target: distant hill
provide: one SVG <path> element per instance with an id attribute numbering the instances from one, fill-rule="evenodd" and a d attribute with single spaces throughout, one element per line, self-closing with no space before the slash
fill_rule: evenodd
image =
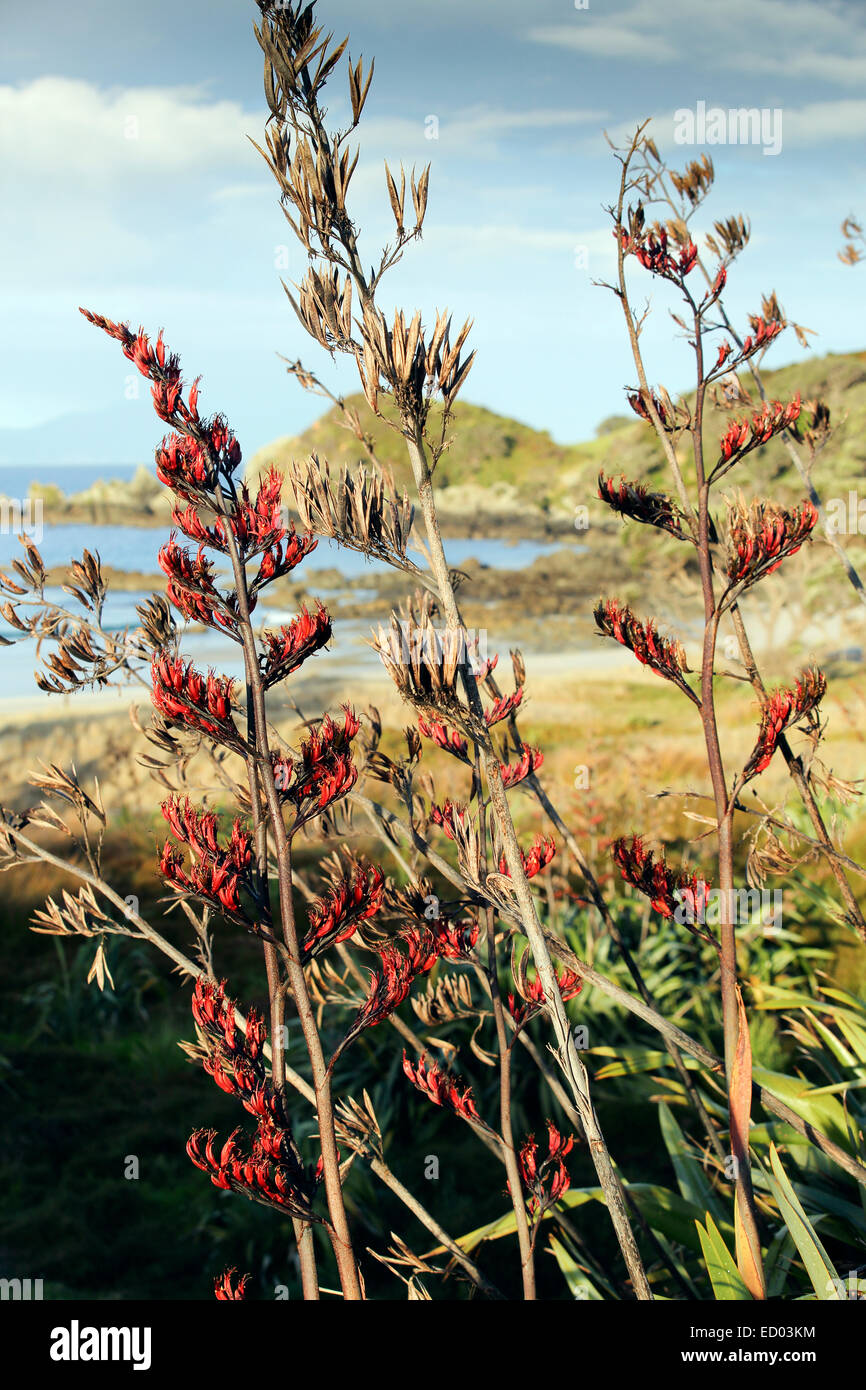
<path id="1" fill-rule="evenodd" d="M 457 403 L 453 419 L 454 442 L 439 464 L 436 479 L 443 516 L 465 517 L 471 513 L 514 518 L 516 513 L 537 524 L 549 523 L 570 524 L 576 506 L 594 499 L 598 469 L 668 486 L 665 460 L 651 427 L 634 417 L 613 417 L 601 425 L 595 439 L 572 445 L 556 445 L 549 434 L 471 403 Z M 801 362 L 763 374 L 768 395 L 786 401 L 799 389 L 804 400 L 821 399 L 829 408 L 836 433 L 814 467 L 815 483 L 825 496 L 843 495 L 849 487 L 860 485 L 866 472 L 866 352 L 802 358 Z M 247 467 L 251 477 L 272 463 L 283 470 L 292 457 L 304 458 L 314 451 L 337 471 L 344 463 L 357 464 L 363 452 L 334 406 L 299 436 L 280 439 L 256 453 Z M 784 502 L 802 494 L 803 486 L 780 442 L 776 441 L 752 454 L 730 477 L 730 485 L 752 495 L 769 490 L 774 498 Z M 409 486 L 412 478 L 401 438 L 371 413 L 362 394 L 346 399 L 358 411 L 363 429 L 373 437 L 379 458 L 392 468 L 398 484 Z M 705 442 L 722 434 L 730 417 L 712 406 L 706 415 Z M 748 373 L 739 376 L 757 410 L 760 403 Z M 688 452 L 684 441 L 680 451 L 685 466 Z"/>
<path id="2" fill-rule="evenodd" d="M 124 467 L 153 457 L 155 427 L 160 428 L 150 409 L 149 393 L 143 390 L 141 398 L 100 411 L 67 413 L 35 426 L 19 428 L 0 426 L 0 465 L 32 468 L 36 478 L 40 467 L 77 464 L 104 467 L 108 477 L 111 469 L 119 465 Z"/>

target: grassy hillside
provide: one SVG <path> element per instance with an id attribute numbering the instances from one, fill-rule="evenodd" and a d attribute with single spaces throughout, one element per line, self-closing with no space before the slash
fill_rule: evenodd
<path id="1" fill-rule="evenodd" d="M 614 417 L 603 424 L 594 440 L 572 445 L 557 445 L 548 433 L 466 402 L 455 407 L 452 446 L 440 463 L 437 475 L 442 512 L 457 514 L 469 509 L 494 513 L 517 513 L 539 520 L 570 522 L 576 505 L 593 500 L 599 468 L 666 486 L 664 459 L 651 427 L 633 417 Z M 820 399 L 829 407 L 835 432 L 814 470 L 815 484 L 825 497 L 843 495 L 858 483 L 866 470 L 866 352 L 805 358 L 793 365 L 763 374 L 769 395 L 787 400 L 799 389 L 804 400 Z M 361 450 L 351 433 L 342 426 L 339 411 L 333 407 L 300 436 L 280 439 L 258 453 L 248 467 L 252 476 L 271 462 L 283 468 L 290 458 L 316 453 L 336 467 L 359 460 Z M 731 478 L 731 484 L 754 494 L 771 488 L 773 497 L 783 502 L 802 495 L 802 485 L 781 443 L 776 441 L 751 455 Z M 349 403 L 357 409 L 364 429 L 373 436 L 379 456 L 392 467 L 399 483 L 409 484 L 409 468 L 399 435 L 373 416 L 362 395 L 349 397 Z M 712 406 L 707 413 L 705 438 L 708 443 L 722 433 L 729 418 Z M 744 372 L 740 379 L 758 405 L 751 379 Z"/>

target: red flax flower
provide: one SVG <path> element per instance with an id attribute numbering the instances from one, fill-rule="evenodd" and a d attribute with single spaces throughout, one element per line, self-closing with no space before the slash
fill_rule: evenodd
<path id="1" fill-rule="evenodd" d="M 421 734 L 435 743 L 438 747 L 453 754 L 462 760 L 466 760 L 468 748 L 468 741 L 462 737 L 456 730 L 450 730 L 441 722 L 433 718 L 429 721 L 422 715 L 418 716 L 418 728 Z"/>
<path id="2" fill-rule="evenodd" d="M 727 271 L 724 265 L 720 265 L 713 282 L 709 290 L 704 296 L 701 302 L 701 307 L 705 310 L 717 301 L 727 284 Z"/>
<path id="3" fill-rule="evenodd" d="M 166 352 L 161 331 L 154 345 L 141 328 L 136 336 L 125 324 L 119 324 L 81 308 L 81 312 L 89 321 L 120 342 L 125 355 L 152 384 L 152 395 L 155 411 L 162 420 L 180 430 L 187 438 L 186 443 L 165 441 L 157 456 L 158 473 L 162 481 L 176 490 L 183 497 L 202 497 L 215 489 L 220 474 L 228 483 L 241 462 L 241 448 L 224 418 L 220 414 L 204 421 L 198 413 L 198 379 L 192 384 L 185 402 L 178 356 Z M 183 457 L 170 457 L 180 449 Z"/>
<path id="4" fill-rule="evenodd" d="M 281 753 L 272 751 L 271 756 L 271 764 L 277 793 L 283 798 L 287 798 L 295 775 L 295 768 L 292 759 Z"/>
<path id="5" fill-rule="evenodd" d="M 260 1129 L 285 1128 L 282 1105 L 267 1073 L 264 1054 L 267 1032 L 263 1019 L 255 1010 L 250 1010 L 243 1033 L 234 1024 L 235 1002 L 225 999 L 223 982 L 217 986 L 205 984 L 204 997 L 193 997 L 193 1012 L 199 1027 L 205 1054 L 201 1059 L 203 1068 L 221 1090 L 239 1099 L 246 1110 L 258 1120 Z M 212 1021 L 208 1017 L 209 1004 L 217 1016 Z"/>
<path id="6" fill-rule="evenodd" d="M 259 1064 L 267 1036 L 267 1032 L 263 1019 L 253 1010 L 249 1011 L 243 1035 L 236 1022 L 236 1003 L 225 995 L 225 981 L 217 983 L 200 975 L 195 982 L 192 999 L 192 1011 L 195 1021 L 211 1044 L 215 1044 L 231 1055 L 244 1055 L 253 1063 Z"/>
<path id="7" fill-rule="evenodd" d="M 248 1273 L 238 1280 L 235 1266 L 227 1269 L 215 1279 L 214 1284 L 215 1298 L 219 1301 L 242 1301 L 246 1299 L 247 1286 L 252 1276 Z"/>
<path id="8" fill-rule="evenodd" d="M 176 354 L 167 354 L 162 329 L 159 333 L 156 342 L 152 344 L 142 328 L 134 335 L 126 324 L 120 324 L 81 308 L 81 312 L 86 319 L 120 342 L 124 355 L 136 366 L 140 373 L 154 382 L 154 401 L 160 414 L 159 405 L 173 399 L 171 410 L 176 402 L 176 397 L 172 398 L 172 389 L 179 394 L 181 386 L 179 360 Z"/>
<path id="9" fill-rule="evenodd" d="M 468 1120 L 483 1124 L 475 1103 L 470 1085 L 461 1089 L 462 1083 L 434 1063 L 426 1066 L 426 1053 L 422 1054 L 417 1063 L 413 1064 L 404 1049 L 403 1056 L 403 1071 L 415 1087 L 430 1098 L 434 1104 L 447 1109 Z"/>
<path id="10" fill-rule="evenodd" d="M 693 242 L 689 241 L 673 254 L 669 251 L 668 233 L 664 227 L 659 227 L 656 231 L 651 230 L 642 237 L 629 240 L 628 249 L 634 253 L 642 266 L 657 275 L 678 284 L 689 274 L 694 267 L 697 259 L 697 247 Z"/>
<path id="11" fill-rule="evenodd" d="M 182 801 L 179 796 L 174 795 L 161 804 L 161 811 L 176 838 L 186 844 L 200 856 L 218 852 L 220 848 L 218 838 L 219 821 L 215 813 L 196 811 L 188 797 Z"/>
<path id="12" fill-rule="evenodd" d="M 203 1171 L 208 1172 L 214 1185 L 229 1190 L 243 1191 L 247 1197 L 306 1216 L 321 1175 L 320 1167 L 306 1172 L 286 1123 L 280 1100 L 266 1071 L 264 1049 L 267 1033 L 262 1017 L 252 1009 L 242 1030 L 237 1023 L 235 1003 L 225 995 L 225 981 L 218 984 L 199 976 L 193 993 L 192 1008 L 203 1050 L 202 1066 L 222 1090 L 240 1099 L 245 1109 L 257 1119 L 256 1136 L 251 1153 L 243 1153 L 238 1142 L 239 1129 L 234 1130 L 218 1154 L 214 1150 L 215 1131 L 195 1131 L 186 1147 L 190 1158 Z"/>
<path id="13" fill-rule="evenodd" d="M 206 677 L 194 668 L 191 662 L 163 651 L 154 656 L 151 664 L 152 686 L 152 701 L 156 709 L 170 721 L 204 732 L 221 742 L 242 751 L 244 746 L 231 714 L 235 682 L 230 678 L 210 671 Z"/>
<path id="14" fill-rule="evenodd" d="M 241 461 L 241 451 L 238 442 L 231 431 L 225 418 L 220 415 L 215 415 L 212 419 L 205 423 L 204 430 L 212 452 L 223 459 L 225 466 L 223 471 L 229 474 L 237 468 Z M 197 396 L 197 384 L 193 388 Z M 189 398 L 192 400 L 192 391 Z"/>
<path id="15" fill-rule="evenodd" d="M 286 528 L 281 506 L 284 478 L 277 469 L 272 467 L 261 477 L 254 502 L 252 502 L 246 484 L 242 484 L 239 500 L 229 520 L 231 527 L 244 555 L 251 555 L 274 546 L 285 539 L 289 531 L 294 535 L 294 527 Z M 316 539 L 310 536 L 304 554 L 310 553 L 318 543 Z"/>
<path id="16" fill-rule="evenodd" d="M 216 474 L 202 445 L 194 437 L 171 434 L 164 438 L 161 445 L 156 451 L 156 473 L 159 480 L 179 496 L 189 501 L 206 496 L 215 484 Z M 182 530 L 191 535 L 183 523 L 178 522 Z M 201 539 L 195 535 L 192 539 Z"/>
<path id="17" fill-rule="evenodd" d="M 245 482 L 241 483 L 239 494 L 230 513 L 216 514 L 213 525 L 206 525 L 191 501 L 187 507 L 173 507 L 171 515 L 172 521 L 190 540 L 227 554 L 229 535 L 234 535 L 241 559 L 248 559 L 284 540 L 288 534 L 279 501 L 282 494 L 282 476 L 272 467 L 260 485 L 253 503 Z M 306 555 L 317 546 L 316 538 L 304 542 Z M 179 486 L 166 477 L 160 479 L 179 492 Z M 203 473 L 199 481 L 206 481 L 207 474 Z"/>
<path id="18" fill-rule="evenodd" d="M 494 654 L 492 658 L 481 659 L 477 653 L 478 639 L 477 637 L 467 644 L 470 665 L 477 683 L 480 687 L 486 681 L 498 664 L 498 654 Z"/>
<path id="19" fill-rule="evenodd" d="M 225 855 L 214 856 L 192 865 L 188 873 L 184 869 L 182 859 L 170 842 L 166 842 L 161 853 L 159 864 L 160 871 L 168 883 L 181 895 L 192 895 L 202 899 L 237 922 L 251 928 L 255 923 L 248 917 L 240 898 L 241 876 Z"/>
<path id="20" fill-rule="evenodd" d="M 765 769 L 771 760 L 781 734 L 789 727 L 805 717 L 812 715 L 826 692 L 827 684 L 824 673 L 811 667 L 803 672 L 793 688 L 781 688 L 774 691 L 763 706 L 758 739 L 742 774 L 744 782 L 750 780 Z"/>
<path id="21" fill-rule="evenodd" d="M 552 1122 L 547 1120 L 548 1132 L 548 1153 L 539 1161 L 539 1147 L 532 1134 L 520 1148 L 519 1159 L 522 1180 L 529 1194 L 527 1208 L 532 1222 L 537 1222 L 570 1188 L 570 1179 L 564 1160 L 574 1147 L 573 1135 L 564 1138 Z"/>
<path id="22" fill-rule="evenodd" d="M 186 872 L 182 859 L 170 842 L 165 843 L 160 860 L 160 870 L 167 881 L 179 894 L 198 896 L 250 930 L 259 930 L 258 915 L 251 919 L 240 899 L 240 888 L 244 887 L 253 899 L 257 899 L 257 889 L 250 872 L 253 859 L 251 837 L 235 818 L 228 845 L 224 848 L 217 839 L 218 822 L 213 813 L 196 813 L 188 801 L 170 800 L 162 805 L 163 814 L 178 836 L 199 857 Z"/>
<path id="23" fill-rule="evenodd" d="M 532 878 L 551 862 L 556 852 L 554 839 L 537 834 L 530 849 L 527 853 L 520 850 L 522 864 L 527 878 Z M 510 876 L 507 860 L 503 852 L 499 860 L 499 872 L 505 876 Z"/>
<path id="24" fill-rule="evenodd" d="M 664 917 L 672 917 L 680 901 L 684 900 L 691 904 L 696 917 L 702 917 L 710 885 L 695 875 L 682 872 L 678 875 L 668 868 L 663 853 L 657 861 L 651 852 L 646 850 L 640 836 L 633 836 L 629 845 L 624 837 L 613 841 L 612 855 L 626 881 L 650 898 L 652 907 Z"/>
<path id="25" fill-rule="evenodd" d="M 120 324 L 81 308 L 80 311 L 86 319 L 120 342 L 124 354 L 152 384 L 152 397 L 156 412 L 163 420 L 170 421 L 176 413 L 189 425 L 200 423 L 197 408 L 197 383 L 191 388 L 188 407 L 183 400 L 179 359 L 176 354 L 167 353 L 161 330 L 158 335 L 156 343 L 152 344 L 142 328 L 134 335 L 126 324 Z"/>
<path id="26" fill-rule="evenodd" d="M 627 400 L 633 411 L 641 418 L 652 423 L 652 418 L 649 407 L 642 394 L 636 392 L 627 394 Z M 652 403 L 662 425 L 665 429 L 670 430 L 675 428 L 675 423 L 669 416 L 668 409 L 655 393 L 650 392 Z M 608 499 L 600 491 L 604 501 Z M 602 476 L 600 473 L 599 480 L 601 485 Z"/>
<path id="27" fill-rule="evenodd" d="M 799 393 L 786 405 L 779 401 L 765 402 L 761 410 L 748 419 L 733 420 L 720 442 L 720 457 L 713 474 L 717 476 L 754 449 L 766 443 L 797 420 L 801 412 L 801 398 Z"/>
<path id="28" fill-rule="evenodd" d="M 447 798 L 441 807 L 435 803 L 431 804 L 430 811 L 430 818 L 432 822 L 441 828 L 449 839 L 457 842 L 456 828 L 468 829 L 471 819 L 468 809 L 465 805 L 454 803 Z"/>
<path id="29" fill-rule="evenodd" d="M 436 936 L 438 954 L 446 959 L 467 960 L 472 958 L 472 952 L 478 940 L 480 928 L 478 918 L 468 918 L 456 921 L 443 917 L 433 919 L 430 925 Z"/>
<path id="30" fill-rule="evenodd" d="M 225 981 L 217 983 L 200 976 L 196 981 L 192 998 L 192 1011 L 205 1052 L 202 1062 L 204 1069 L 221 1089 L 238 1097 L 249 1112 L 272 1123 L 281 1120 L 280 1107 L 267 1074 L 264 1053 L 267 1031 L 263 1018 L 254 1010 L 250 1010 L 243 1031 L 238 1025 L 236 1018 L 236 1003 L 225 995 Z"/>
<path id="31" fill-rule="evenodd" d="M 503 786 L 508 789 L 516 786 L 538 770 L 543 763 L 544 757 L 540 750 L 531 747 L 523 741 L 521 757 L 516 764 L 500 764 L 500 770 Z"/>
<path id="32" fill-rule="evenodd" d="M 700 704 L 699 698 L 686 681 L 683 673 L 688 671 L 684 649 L 678 641 L 664 638 L 659 635 L 655 621 L 651 619 L 645 623 L 640 621 L 628 606 L 615 599 L 607 599 L 599 602 L 594 611 L 594 617 L 599 630 L 633 652 L 638 660 L 664 678 L 672 682 L 696 704 Z"/>
<path id="33" fill-rule="evenodd" d="M 178 545 L 172 532 L 168 542 L 159 550 L 158 563 L 170 581 L 166 589 L 167 597 L 184 616 L 218 629 L 236 630 L 236 619 L 214 585 L 212 563 L 205 558 L 201 545 L 196 556 L 192 557 L 187 549 Z"/>
<path id="34" fill-rule="evenodd" d="M 209 855 L 223 854 L 239 872 L 249 868 L 253 860 L 252 838 L 248 832 L 242 829 L 239 819 L 234 819 L 228 846 L 224 849 L 218 838 L 219 820 L 215 813 L 197 811 L 187 797 L 183 801 L 177 796 L 173 796 L 161 804 L 161 811 L 177 839 L 186 844 L 203 859 Z"/>
<path id="35" fill-rule="evenodd" d="M 664 493 L 650 493 L 645 486 L 637 482 L 629 483 L 622 477 L 617 485 L 612 478 L 607 479 L 601 471 L 598 478 L 598 496 L 619 514 L 666 531 L 680 539 L 689 539 L 689 533 L 685 526 L 683 514 Z"/>
<path id="36" fill-rule="evenodd" d="M 771 341 L 783 331 L 785 326 L 784 322 L 774 319 L 767 320 L 761 315 L 749 315 L 749 321 L 752 332 L 745 339 L 737 359 L 738 363 L 743 362 L 768 346 Z"/>
<path id="37" fill-rule="evenodd" d="M 230 514 L 217 514 L 212 526 L 206 525 L 192 503 L 184 509 L 175 508 L 172 513 L 173 521 L 190 539 L 225 553 L 229 550 L 228 535 L 234 535 L 241 557 L 245 559 L 271 548 L 289 535 L 280 505 L 284 479 L 276 469 L 270 469 L 262 480 L 253 502 L 246 484 L 242 483 Z M 316 547 L 317 542 L 311 537 L 306 544 L 305 554 Z"/>
<path id="38" fill-rule="evenodd" d="M 812 502 L 806 499 L 796 508 L 787 511 L 768 501 L 755 501 L 748 507 L 741 501 L 729 508 L 728 527 L 727 572 L 731 585 L 742 585 L 747 588 L 779 567 L 783 559 L 797 552 L 811 534 L 818 520 L 818 513 Z"/>
<path id="39" fill-rule="evenodd" d="M 374 916 L 381 909 L 384 893 L 384 876 L 380 868 L 357 865 L 353 872 L 334 887 L 327 897 L 320 899 L 308 909 L 309 930 L 303 942 L 302 955 L 304 964 L 331 946 L 349 939 L 362 922 Z"/>
<path id="40" fill-rule="evenodd" d="M 214 1130 L 195 1130 L 186 1144 L 186 1150 L 191 1160 L 200 1170 L 208 1173 L 214 1185 L 225 1190 L 230 1190 L 232 1186 L 229 1174 L 232 1165 L 242 1156 L 236 1139 L 241 1130 L 237 1127 L 229 1136 L 217 1155 L 214 1149 L 214 1142 L 217 1136 Z M 202 1153 L 202 1143 L 205 1149 Z"/>
<path id="41" fill-rule="evenodd" d="M 518 994 L 508 993 L 508 1009 L 519 1030 L 544 1007 L 545 997 L 542 983 L 538 975 L 530 981 L 527 974 L 527 959 L 528 952 L 524 951 L 520 959 L 512 961 L 512 976 Z M 566 1002 L 579 994 L 582 988 L 582 982 L 575 971 L 565 968 L 556 978 L 562 1000 Z"/>
<path id="42" fill-rule="evenodd" d="M 315 614 L 310 614 L 305 606 L 292 621 L 275 632 L 264 632 L 264 638 L 268 650 L 261 660 L 262 674 L 266 688 L 272 686 L 298 669 L 313 654 L 324 647 L 332 636 L 331 619 L 326 609 L 319 602 Z"/>
<path id="43" fill-rule="evenodd" d="M 289 573 L 317 546 L 318 542 L 311 534 L 299 537 L 292 525 L 283 538 L 270 545 L 263 553 L 258 572 L 250 584 L 250 595 L 254 598 L 262 588 L 273 580 Z"/>
<path id="44" fill-rule="evenodd" d="M 407 930 L 399 935 L 403 950 L 393 943 L 386 944 L 379 953 L 380 967 L 371 973 L 367 996 L 344 1038 L 333 1055 L 329 1065 L 330 1072 L 343 1050 L 365 1029 L 382 1023 L 406 1000 L 415 977 L 428 972 L 435 963 L 440 952 L 436 935 L 427 928 Z"/>
<path id="45" fill-rule="evenodd" d="M 344 706 L 344 720 L 342 726 L 336 724 L 328 715 L 301 745 L 299 758 L 294 765 L 294 781 L 287 791 L 287 796 L 297 807 L 296 829 L 349 792 L 357 779 L 357 769 L 352 761 L 351 744 L 360 727 L 360 721 L 349 706 Z"/>
<path id="46" fill-rule="evenodd" d="M 221 1090 L 240 1099 L 245 1109 L 260 1120 L 270 1123 L 280 1123 L 280 1106 L 269 1082 L 259 1079 L 257 1069 L 252 1066 L 247 1058 L 240 1056 L 228 1057 L 220 1053 L 214 1053 L 203 1060 L 203 1068 Z"/>
<path id="47" fill-rule="evenodd" d="M 237 1140 L 240 1131 L 236 1128 L 217 1154 L 214 1145 L 217 1136 L 215 1130 L 195 1130 L 186 1145 L 188 1155 L 197 1168 L 207 1173 L 216 1187 L 241 1193 L 250 1199 L 308 1220 L 319 1220 L 310 1207 L 318 1182 L 318 1168 L 313 1172 L 305 1171 L 303 1165 L 296 1161 L 287 1166 L 273 1164 L 268 1158 L 261 1139 L 255 1140 L 249 1153 L 242 1150 Z"/>
<path id="48" fill-rule="evenodd" d="M 523 694 L 523 687 L 521 686 L 509 695 L 499 697 L 491 708 L 484 711 L 485 722 L 489 728 L 507 718 L 520 705 Z"/>

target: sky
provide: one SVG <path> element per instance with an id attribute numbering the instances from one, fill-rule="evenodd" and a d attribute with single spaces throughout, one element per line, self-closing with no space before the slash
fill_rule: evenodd
<path id="1" fill-rule="evenodd" d="M 861 350 L 866 267 L 845 268 L 837 259 L 843 218 L 866 213 L 866 2 L 857 0 L 468 0 L 318 0 L 318 19 L 339 38 L 350 33 L 350 55 L 377 58 L 373 87 L 357 137 L 361 150 L 351 208 L 368 264 L 394 235 L 382 164 L 432 167 L 425 233 L 383 284 L 382 307 L 474 318 L 471 343 L 479 352 L 463 396 L 569 441 L 590 437 L 603 417 L 621 412 L 635 376 L 620 309 L 604 282 L 615 268 L 607 207 L 616 196 L 618 169 L 603 132 L 620 142 L 647 116 L 658 147 L 679 169 L 706 149 L 716 164 L 716 186 L 696 225 L 703 234 L 716 218 L 748 214 L 753 239 L 729 281 L 728 308 L 741 323 L 773 289 L 791 318 L 815 330 L 811 352 Z M 304 253 L 280 214 L 274 183 L 248 137 L 261 140 L 266 112 L 253 0 L 77 0 L 30 5 L 0 0 L 0 281 L 5 329 L 0 346 L 0 458 L 7 461 L 148 462 L 162 432 L 143 382 L 111 342 L 77 315 L 78 304 L 165 336 L 190 378 L 202 375 L 202 407 L 227 414 L 248 457 L 275 438 L 301 432 L 324 408 L 287 376 L 279 356 L 300 357 L 337 391 L 358 389 L 351 364 L 333 362 L 304 335 L 279 282 L 304 275 Z M 768 155 L 760 144 L 681 145 L 676 112 L 752 106 L 781 114 L 781 149 Z M 670 294 L 638 269 L 633 289 L 652 306 L 644 341 L 651 376 L 672 391 L 690 387 L 690 354 L 669 317 Z M 329 85 L 329 116 L 339 125 L 348 109 L 343 65 Z M 770 361 L 780 365 L 804 354 L 790 334 Z"/>

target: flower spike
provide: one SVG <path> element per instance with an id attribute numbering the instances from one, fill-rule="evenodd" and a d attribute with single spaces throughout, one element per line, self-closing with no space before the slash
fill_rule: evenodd
<path id="1" fill-rule="evenodd" d="M 696 704 L 700 706 L 700 700 L 685 679 L 684 673 L 688 671 L 684 649 L 678 641 L 664 638 L 659 635 L 655 621 L 641 622 L 628 606 L 615 599 L 607 599 L 599 602 L 594 611 L 595 622 L 602 634 L 611 637 L 631 651 L 642 664 L 673 683 Z"/>
<path id="2" fill-rule="evenodd" d="M 462 1083 L 434 1063 L 426 1064 L 426 1053 L 422 1054 L 417 1063 L 413 1064 L 404 1049 L 403 1056 L 403 1071 L 412 1084 L 435 1104 L 447 1109 L 471 1122 L 483 1124 L 474 1100 L 471 1087 L 461 1088 Z"/>
<path id="3" fill-rule="evenodd" d="M 780 688 L 770 695 L 763 707 L 758 739 L 742 774 L 743 782 L 751 780 L 767 767 L 778 744 L 779 739 L 787 728 L 803 719 L 809 718 L 814 723 L 816 709 L 827 690 L 826 676 L 819 670 L 812 668 L 803 672 L 793 688 Z"/>

